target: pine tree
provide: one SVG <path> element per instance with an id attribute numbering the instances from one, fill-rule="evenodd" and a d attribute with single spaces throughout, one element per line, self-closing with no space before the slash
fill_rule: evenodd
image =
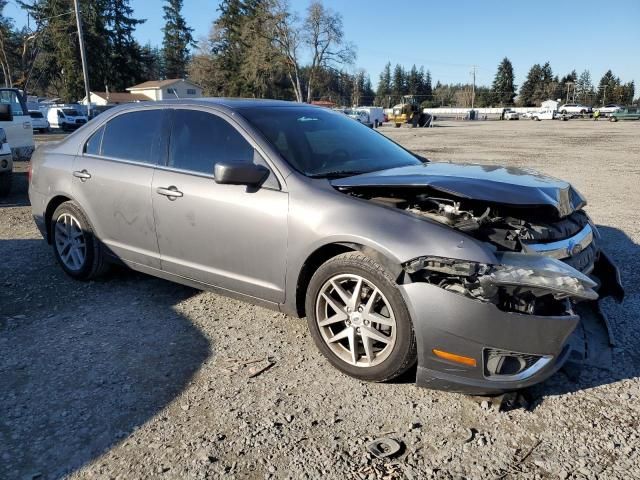
<path id="1" fill-rule="evenodd" d="M 406 79 L 406 90 L 409 95 L 418 95 L 420 90 L 421 84 L 421 79 L 419 73 L 415 63 L 407 74 Z"/>
<path id="2" fill-rule="evenodd" d="M 406 77 L 405 72 L 401 65 L 397 64 L 394 69 L 392 78 L 392 82 L 391 86 L 392 90 L 392 94 L 395 98 L 395 101 L 399 101 L 401 96 L 406 95 Z"/>
<path id="3" fill-rule="evenodd" d="M 182 78 L 186 76 L 188 62 L 190 57 L 189 48 L 196 45 L 192 35 L 193 29 L 187 25 L 182 13 L 183 0 L 165 0 L 166 5 L 163 5 L 165 25 L 163 29 L 164 34 L 163 43 L 163 59 L 166 78 Z"/>
<path id="4" fill-rule="evenodd" d="M 535 106 L 534 97 L 537 86 L 541 83 L 542 75 L 542 67 L 538 64 L 534 64 L 529 71 L 525 81 L 520 88 L 519 101 L 522 106 Z"/>
<path id="5" fill-rule="evenodd" d="M 492 86 L 492 99 L 497 105 L 506 106 L 510 106 L 514 105 L 514 99 L 516 95 L 516 86 L 514 83 L 514 73 L 511 61 L 506 56 L 499 65 Z"/>
<path id="6" fill-rule="evenodd" d="M 110 50 L 109 67 L 109 73 L 107 77 L 107 84 L 114 91 L 122 91 L 141 80 L 150 80 L 154 78 L 141 78 L 140 74 L 142 59 L 142 51 L 132 35 L 138 25 L 146 21 L 132 18 L 133 10 L 129 4 L 129 0 L 108 0 L 106 12 L 106 22 L 108 29 L 108 34 Z"/>
<path id="7" fill-rule="evenodd" d="M 389 61 L 385 66 L 383 70 L 380 75 L 376 93 L 376 104 L 382 106 L 389 107 L 389 95 L 391 95 L 391 64 Z"/>

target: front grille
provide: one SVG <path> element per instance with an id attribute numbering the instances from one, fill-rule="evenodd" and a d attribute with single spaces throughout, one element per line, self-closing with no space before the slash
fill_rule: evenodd
<path id="1" fill-rule="evenodd" d="M 586 274 L 590 273 L 593 269 L 597 256 L 598 250 L 594 241 L 591 244 L 579 253 L 570 257 L 561 260 L 574 268 Z"/>

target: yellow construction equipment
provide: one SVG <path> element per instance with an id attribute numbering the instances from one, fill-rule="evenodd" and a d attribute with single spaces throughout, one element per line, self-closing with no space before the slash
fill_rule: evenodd
<path id="1" fill-rule="evenodd" d="M 392 113 L 388 120 L 398 128 L 404 124 L 408 124 L 412 127 L 424 127 L 430 122 L 431 116 L 420 111 L 421 110 L 419 101 L 412 95 L 402 96 L 402 103 L 395 105 Z"/>

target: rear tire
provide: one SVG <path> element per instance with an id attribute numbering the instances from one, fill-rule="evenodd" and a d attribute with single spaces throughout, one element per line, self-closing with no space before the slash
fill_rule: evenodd
<path id="1" fill-rule="evenodd" d="M 332 258 L 319 267 L 311 279 L 306 296 L 307 320 L 311 335 L 318 348 L 334 367 L 351 376 L 365 381 L 382 382 L 396 378 L 415 364 L 417 356 L 416 339 L 408 309 L 396 283 L 383 267 L 369 257 L 357 252 L 350 252 Z M 352 305 L 344 300 L 336 285 L 350 298 Z M 341 339 L 329 341 L 337 336 Z"/>
<path id="2" fill-rule="evenodd" d="M 610 122 L 616 122 L 619 120 L 614 116 L 610 116 Z"/>
<path id="3" fill-rule="evenodd" d="M 74 279 L 81 280 L 88 280 L 96 278 L 108 271 L 108 264 L 105 260 L 104 248 L 94 234 L 93 229 L 85 214 L 75 202 L 70 201 L 61 204 L 55 211 L 52 217 L 50 229 L 50 235 L 54 256 L 65 272 Z"/>
<path id="4" fill-rule="evenodd" d="M 12 172 L 6 172 L 1 174 L 0 175 L 0 197 L 6 196 L 10 194 L 12 183 Z"/>

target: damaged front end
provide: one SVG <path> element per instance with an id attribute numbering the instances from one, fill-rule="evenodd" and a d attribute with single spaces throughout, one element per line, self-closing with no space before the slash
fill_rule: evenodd
<path id="1" fill-rule="evenodd" d="M 593 288 L 597 286 L 596 282 L 568 265 L 553 258 L 506 252 L 496 254 L 499 264 L 490 265 L 452 259 L 433 257 L 420 257 L 404 264 L 403 268 L 413 281 L 425 282 L 438 287 L 479 301 L 491 303 L 504 312 L 514 312 L 535 315 L 556 315 L 571 314 L 571 301 L 596 300 L 599 296 Z"/>
<path id="2" fill-rule="evenodd" d="M 403 263 L 401 285 L 410 306 L 418 340 L 418 384 L 432 388 L 479 394 L 519 389 L 542 381 L 563 366 L 575 351 L 576 327 L 588 316 L 606 327 L 610 346 L 614 343 L 609 322 L 600 309 L 598 300 L 608 295 L 620 302 L 624 296 L 618 270 L 600 247 L 598 230 L 584 210 L 585 199 L 566 182 L 521 170 L 496 167 L 428 163 L 424 166 L 353 177 L 332 182 L 334 187 L 343 193 L 396 210 L 400 213 L 443 225 L 482 242 L 492 250 L 496 261 L 490 264 L 426 255 Z M 461 236 L 459 248 L 467 241 Z"/>

